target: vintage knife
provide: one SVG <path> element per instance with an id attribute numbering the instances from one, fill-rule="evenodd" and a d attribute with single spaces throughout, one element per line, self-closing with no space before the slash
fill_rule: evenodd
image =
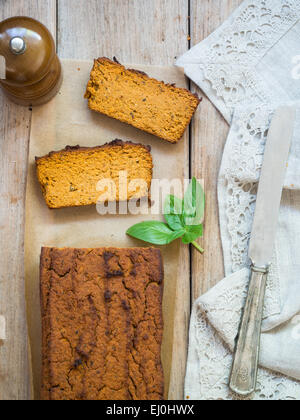
<path id="1" fill-rule="evenodd" d="M 276 111 L 271 124 L 266 145 L 263 165 L 258 190 L 254 220 L 249 248 L 249 254 L 252 264 L 252 271 L 247 300 L 240 328 L 229 385 L 231 390 L 240 395 L 244 396 L 252 394 L 256 388 L 260 343 L 261 329 L 266 283 L 270 265 L 273 254 L 281 200 L 291 142 L 293 135 L 296 111 L 293 107 L 280 107 Z"/>

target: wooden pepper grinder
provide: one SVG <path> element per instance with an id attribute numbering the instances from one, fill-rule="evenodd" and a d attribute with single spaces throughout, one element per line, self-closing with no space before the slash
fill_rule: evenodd
<path id="1" fill-rule="evenodd" d="M 0 79 L 0 85 L 7 96 L 16 103 L 27 106 L 31 106 L 44 104 L 54 97 L 58 93 L 62 80 L 62 71 L 60 62 L 56 54 L 54 41 L 52 36 L 46 27 L 38 21 L 28 17 L 14 17 L 0 22 L 0 55 L 5 62 L 6 70 L 6 74 L 4 79 Z"/>

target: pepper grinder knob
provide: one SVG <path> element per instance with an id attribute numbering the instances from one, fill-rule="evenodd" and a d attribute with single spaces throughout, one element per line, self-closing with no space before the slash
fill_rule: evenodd
<path id="1" fill-rule="evenodd" d="M 13 54 L 18 55 L 22 54 L 25 52 L 26 48 L 26 44 L 24 39 L 20 37 L 16 36 L 10 40 L 10 49 Z"/>

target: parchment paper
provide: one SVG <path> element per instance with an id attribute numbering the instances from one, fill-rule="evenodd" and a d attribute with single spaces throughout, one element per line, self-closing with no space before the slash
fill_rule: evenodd
<path id="1" fill-rule="evenodd" d="M 89 110 L 84 95 L 86 86 L 93 62 L 68 60 L 63 62 L 64 80 L 60 93 L 49 103 L 33 110 L 30 144 L 26 205 L 25 262 L 26 292 L 29 331 L 32 355 L 33 379 L 35 398 L 38 399 L 41 379 L 41 330 L 39 280 L 39 259 L 42 246 L 69 247 L 96 247 L 111 246 L 122 247 L 145 246 L 145 243 L 130 238 L 125 233 L 130 226 L 143 220 L 162 219 L 162 216 L 145 215 L 99 216 L 95 206 L 54 210 L 49 210 L 45 203 L 36 177 L 35 166 L 35 156 L 42 156 L 54 150 L 60 150 L 67 145 L 96 146 L 118 138 L 151 145 L 154 162 L 154 178 L 163 179 L 184 178 L 184 143 L 187 139 L 187 134 L 178 144 L 174 145 L 114 120 Z M 161 247 L 164 259 L 165 279 L 163 308 L 165 325 L 162 354 L 165 376 L 166 397 L 168 392 L 172 355 L 173 329 L 177 273 L 179 253 L 179 241 L 167 247 Z M 181 69 L 170 67 L 129 66 L 137 68 L 158 79 L 186 87 L 185 78 Z"/>

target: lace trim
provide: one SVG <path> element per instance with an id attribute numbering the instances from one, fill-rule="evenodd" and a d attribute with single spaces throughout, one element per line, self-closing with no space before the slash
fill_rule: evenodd
<path id="1" fill-rule="evenodd" d="M 227 230 L 225 235 L 223 231 L 223 246 L 225 250 L 225 265 L 227 269 L 227 276 L 251 264 L 248 257 L 248 247 L 251 233 L 256 200 L 257 187 L 263 162 L 265 144 L 271 119 L 274 111 L 259 105 L 249 116 L 249 111 L 243 110 L 236 112 L 234 123 L 229 136 L 220 173 L 222 181 L 219 193 L 221 201 L 226 203 L 224 211 L 226 216 L 227 226 L 221 228 Z M 280 296 L 280 282 L 278 272 L 277 256 L 275 252 L 268 280 L 265 304 L 265 318 L 280 312 L 281 307 Z"/>

